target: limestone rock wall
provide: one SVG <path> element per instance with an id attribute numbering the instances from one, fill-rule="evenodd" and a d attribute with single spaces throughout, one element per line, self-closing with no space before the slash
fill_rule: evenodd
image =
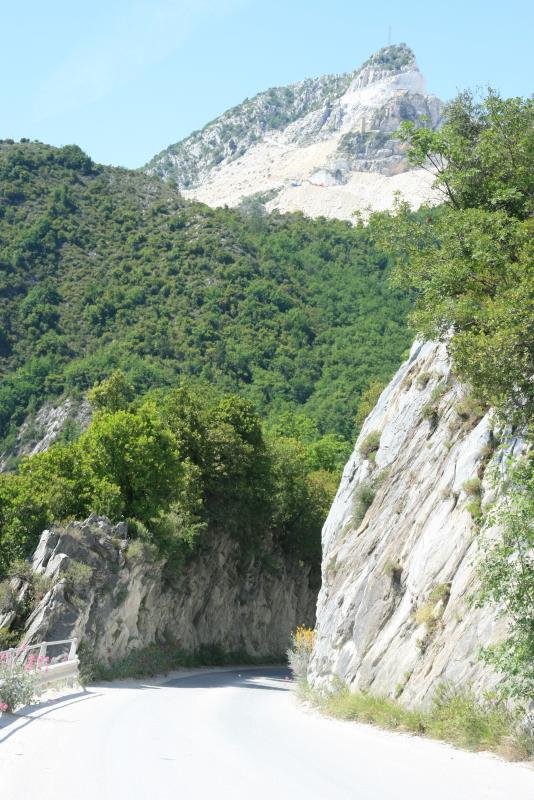
<path id="1" fill-rule="evenodd" d="M 67 426 L 72 426 L 74 432 L 81 432 L 87 428 L 91 419 L 91 407 L 86 399 L 79 401 L 72 398 L 66 398 L 56 403 L 46 402 L 35 414 L 28 417 L 20 427 L 16 440 L 10 450 L 0 454 L 0 471 L 7 469 L 12 461 L 26 455 L 34 455 L 46 450 L 64 433 Z"/>
<path id="2" fill-rule="evenodd" d="M 484 505 L 495 498 L 488 475 L 505 464 L 502 451 L 494 451 L 491 413 L 481 416 L 466 398 L 464 389 L 453 376 L 443 344 L 417 342 L 364 424 L 323 530 L 322 586 L 317 606 L 317 641 L 309 672 L 310 683 L 321 688 L 330 685 L 336 675 L 353 687 L 398 697 L 408 704 L 426 704 L 439 682 L 448 681 L 482 690 L 493 687 L 499 678 L 476 657 L 479 647 L 500 639 L 507 624 L 495 608 L 474 609 L 468 600 L 476 586 L 476 564 L 478 552 L 478 528 L 473 518 L 479 500 Z M 508 452 L 520 449 L 521 443 L 512 440 Z"/>
<path id="3" fill-rule="evenodd" d="M 287 561 L 274 547 L 259 556 L 242 559 L 238 542 L 226 536 L 207 536 L 197 555 L 182 568 L 177 577 L 169 574 L 163 561 L 139 543 L 129 546 L 125 523 L 112 526 L 106 518 L 92 515 L 88 520 L 44 531 L 32 560 L 32 568 L 51 586 L 27 621 L 23 643 L 78 637 L 98 662 L 107 663 L 154 642 L 172 639 L 187 651 L 195 651 L 200 645 L 217 644 L 229 651 L 243 650 L 257 656 L 284 654 L 291 631 L 299 624 L 314 625 L 318 579 L 303 562 Z M 21 582 L 17 589 L 19 600 L 28 588 Z M 13 615 L 5 614 L 0 626 L 9 625 Z M 80 571 L 79 563 L 87 568 Z"/>

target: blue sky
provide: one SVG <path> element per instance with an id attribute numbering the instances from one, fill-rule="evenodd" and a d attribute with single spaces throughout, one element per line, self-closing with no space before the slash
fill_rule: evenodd
<path id="1" fill-rule="evenodd" d="M 379 0 L 262 0 L 77 0 L 30 0 L 3 4 L 0 55 L 0 138 L 25 136 L 58 145 L 76 142 L 97 161 L 136 167 L 169 144 L 177 141 L 227 109 L 261 90 L 329 72 L 351 71 L 388 40 L 389 26 L 393 42 L 406 41 L 414 50 L 430 91 L 447 100 L 460 89 L 492 86 L 505 95 L 526 95 L 532 92 L 534 8 L 532 2 L 488 0 L 449 0 L 441 3 Z"/>

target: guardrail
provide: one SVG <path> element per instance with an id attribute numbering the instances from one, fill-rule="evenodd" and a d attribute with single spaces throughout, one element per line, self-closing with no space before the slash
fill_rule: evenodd
<path id="1" fill-rule="evenodd" d="M 0 660 L 8 667 L 16 665 L 22 665 L 34 674 L 35 682 L 40 688 L 60 682 L 73 683 L 78 679 L 79 660 L 76 654 L 77 639 L 72 639 L 43 642 L 33 645 L 15 647 L 5 651 L 0 652 Z M 53 649 L 63 648 L 63 652 L 53 655 Z"/>

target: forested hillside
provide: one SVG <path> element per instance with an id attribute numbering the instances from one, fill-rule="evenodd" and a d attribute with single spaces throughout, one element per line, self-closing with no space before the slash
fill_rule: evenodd
<path id="1" fill-rule="evenodd" d="M 276 422 L 286 410 L 302 409 L 320 430 L 351 438 L 360 395 L 374 379 L 388 379 L 411 340 L 404 323 L 409 304 L 407 293 L 389 288 L 387 259 L 377 253 L 367 232 L 342 221 L 305 219 L 301 214 L 269 217 L 187 203 L 169 185 L 140 173 L 95 165 L 76 145 L 57 149 L 40 143 L 0 143 L 0 438 L 6 444 L 28 411 L 35 410 L 48 397 L 80 394 L 120 367 L 139 393 L 155 386 L 173 386 L 182 378 L 240 394 L 253 402 L 260 414 Z"/>

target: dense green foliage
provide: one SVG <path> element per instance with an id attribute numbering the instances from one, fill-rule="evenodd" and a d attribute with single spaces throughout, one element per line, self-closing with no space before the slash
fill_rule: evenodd
<path id="1" fill-rule="evenodd" d="M 458 374 L 472 386 L 481 399 L 524 422 L 530 420 L 534 406 L 532 379 L 534 372 L 534 253 L 532 221 L 534 189 L 534 101 L 518 99 L 503 100 L 491 93 L 482 103 L 476 103 L 470 94 L 462 94 L 447 108 L 447 122 L 438 133 L 406 123 L 404 131 L 411 148 L 410 155 L 416 165 L 431 164 L 446 201 L 441 210 L 411 215 L 405 206 L 400 207 L 396 216 L 384 214 L 376 216 L 373 223 L 378 237 L 388 253 L 398 253 L 396 276 L 398 284 L 415 289 L 417 297 L 413 323 L 425 336 L 450 338 L 449 348 Z"/>
<path id="2" fill-rule="evenodd" d="M 22 460 L 17 472 L 0 475 L 0 575 L 7 573 L 11 564 L 31 553 L 44 526 L 70 518 L 82 518 L 94 511 L 114 519 L 130 519 L 130 532 L 155 546 L 168 559 L 171 573 L 205 536 L 228 534 L 238 539 L 243 553 L 268 552 L 273 543 L 289 555 L 317 563 L 320 555 L 320 530 L 338 479 L 338 441 L 332 436 L 314 438 L 296 430 L 284 436 L 271 431 L 264 437 L 260 421 L 250 402 L 238 396 L 221 395 L 182 387 L 172 390 L 157 389 L 129 403 L 132 388 L 122 374 L 114 374 L 90 394 L 100 404 L 89 427 L 75 442 L 53 445 L 48 451 Z"/>
<path id="3" fill-rule="evenodd" d="M 479 399 L 492 405 L 499 413 L 501 424 L 518 428 L 532 448 L 532 415 L 534 408 L 534 255 L 532 215 L 534 210 L 534 100 L 503 99 L 490 92 L 483 102 L 476 102 L 470 93 L 461 94 L 447 109 L 447 122 L 438 133 L 407 124 L 403 129 L 413 163 L 433 169 L 446 201 L 440 210 L 425 209 L 415 217 L 402 205 L 396 215 L 378 215 L 371 224 L 388 252 L 397 252 L 396 281 L 417 291 L 413 323 L 424 335 L 446 339 L 458 375 L 471 385 Z M 534 566 L 532 558 L 534 514 L 531 458 L 526 465 L 513 468 L 508 486 L 503 486 L 502 505 L 496 516 L 502 527 L 499 539 L 484 541 L 481 561 L 482 599 L 500 605 L 510 619 L 508 636 L 501 646 L 488 651 L 484 655 L 503 671 L 514 695 L 531 699 L 534 686 Z M 474 506 L 480 517 L 480 502 Z"/>
<path id="4" fill-rule="evenodd" d="M 495 514 L 493 521 L 500 525 L 503 535 L 497 540 L 488 537 L 483 542 L 485 554 L 479 565 L 482 588 L 478 603 L 489 601 L 500 604 L 512 622 L 508 637 L 501 644 L 484 650 L 484 658 L 507 675 L 507 688 L 513 696 L 534 698 L 534 457 L 532 452 L 528 458 L 516 464 L 511 468 L 504 501 Z"/>
<path id="5" fill-rule="evenodd" d="M 378 254 L 366 231 L 336 220 L 309 220 L 300 215 L 264 217 L 184 202 L 172 187 L 140 173 L 97 166 L 75 146 L 58 149 L 34 143 L 0 145 L 0 439 L 13 434 L 25 415 L 51 396 L 82 393 L 120 367 L 140 393 L 154 386 L 173 386 L 179 378 L 207 383 L 227 392 L 239 392 L 271 419 L 302 407 L 320 430 L 352 438 L 359 396 L 373 379 L 388 379 L 410 341 L 404 321 L 409 305 L 406 293 L 389 288 L 387 259 Z"/>

